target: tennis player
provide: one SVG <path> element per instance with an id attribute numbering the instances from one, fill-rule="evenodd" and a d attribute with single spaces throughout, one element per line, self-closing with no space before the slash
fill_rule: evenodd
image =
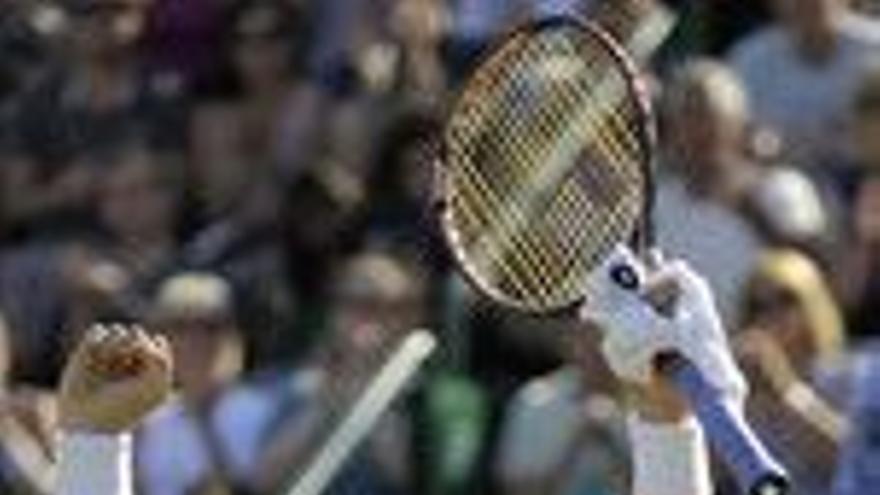
<path id="1" fill-rule="evenodd" d="M 581 317 L 595 323 L 604 330 L 601 349 L 612 371 L 626 384 L 631 393 L 628 427 L 632 450 L 634 479 L 632 491 L 633 495 L 708 495 L 712 493 L 707 446 L 702 430 L 681 396 L 655 373 L 654 361 L 659 353 L 675 351 L 693 363 L 734 407 L 743 408 L 747 388 L 744 376 L 733 359 L 713 296 L 706 281 L 683 261 L 657 262 L 659 266 L 650 272 L 627 247 L 618 247 L 603 266 L 590 275 L 588 282 L 590 299 L 581 312 Z M 639 277 L 641 290 L 626 289 L 617 284 L 612 274 L 618 266 L 630 266 Z M 676 299 L 670 309 L 662 314 L 649 302 L 656 291 L 675 286 Z"/>
<path id="2" fill-rule="evenodd" d="M 662 263 L 651 275 L 630 250 L 621 247 L 589 279 L 591 299 L 580 315 L 604 328 L 602 351 L 614 373 L 631 389 L 631 414 L 629 426 L 634 462 L 633 495 L 707 495 L 712 492 L 707 449 L 702 431 L 682 398 L 652 370 L 656 354 L 673 349 L 694 362 L 733 403 L 741 405 L 747 392 L 743 375 L 734 363 L 711 294 L 705 281 L 683 262 Z M 60 402 L 63 427 L 57 495 L 129 495 L 133 494 L 131 432 L 150 411 L 162 404 L 170 390 L 172 366 L 169 347 L 163 338 L 151 337 L 141 329 L 115 326 L 93 328 L 74 354 L 64 374 Z M 646 299 L 646 292 L 620 288 L 611 275 L 614 268 L 625 263 L 643 278 L 645 290 L 673 282 L 680 290 L 672 316 L 661 316 Z"/>

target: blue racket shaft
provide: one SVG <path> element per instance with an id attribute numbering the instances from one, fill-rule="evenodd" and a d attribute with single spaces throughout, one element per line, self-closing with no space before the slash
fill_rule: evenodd
<path id="1" fill-rule="evenodd" d="M 746 421 L 741 411 L 728 401 L 724 400 L 722 392 L 709 382 L 698 368 L 689 361 L 679 356 L 661 356 L 658 366 L 688 400 L 715 450 L 723 457 L 744 493 L 751 495 L 780 495 L 789 493 L 790 485 L 788 475 L 766 448 Z"/>

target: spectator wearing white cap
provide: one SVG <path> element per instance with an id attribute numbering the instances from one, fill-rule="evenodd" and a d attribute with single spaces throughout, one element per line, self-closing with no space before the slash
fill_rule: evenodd
<path id="1" fill-rule="evenodd" d="M 169 336 L 176 364 L 176 377 L 182 393 L 146 421 L 137 438 L 138 478 L 144 493 L 150 495 L 183 495 L 199 489 L 225 489 L 237 493 L 246 493 L 261 448 L 263 436 L 274 415 L 275 402 L 261 390 L 239 384 L 245 353 L 242 337 L 236 324 L 233 294 L 226 281 L 210 273 L 183 273 L 169 279 L 160 288 L 153 308 L 151 326 Z"/>

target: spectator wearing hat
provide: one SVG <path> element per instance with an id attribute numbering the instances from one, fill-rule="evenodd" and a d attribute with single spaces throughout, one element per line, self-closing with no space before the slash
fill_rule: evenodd
<path id="1" fill-rule="evenodd" d="M 248 493 L 257 465 L 265 433 L 275 413 L 275 401 L 259 389 L 241 385 L 240 380 L 245 354 L 242 336 L 237 326 L 235 303 L 230 287 L 225 280 L 209 273 L 182 273 L 172 277 L 162 284 L 156 297 L 150 320 L 151 328 L 166 335 L 170 340 L 176 366 L 176 379 L 181 388 L 180 394 L 147 420 L 137 435 L 138 482 L 146 495 L 182 495 L 212 489 L 237 494 Z"/>

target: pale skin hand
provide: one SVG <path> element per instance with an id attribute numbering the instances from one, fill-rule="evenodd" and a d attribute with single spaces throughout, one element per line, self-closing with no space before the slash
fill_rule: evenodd
<path id="1" fill-rule="evenodd" d="M 171 389 L 172 379 L 172 360 L 170 347 L 165 337 L 148 335 L 142 328 L 119 325 L 106 326 L 97 325 L 90 330 L 71 356 L 63 374 L 59 402 L 61 426 L 67 431 L 76 431 L 111 434 L 117 434 L 133 429 L 150 413 L 165 401 Z"/>

